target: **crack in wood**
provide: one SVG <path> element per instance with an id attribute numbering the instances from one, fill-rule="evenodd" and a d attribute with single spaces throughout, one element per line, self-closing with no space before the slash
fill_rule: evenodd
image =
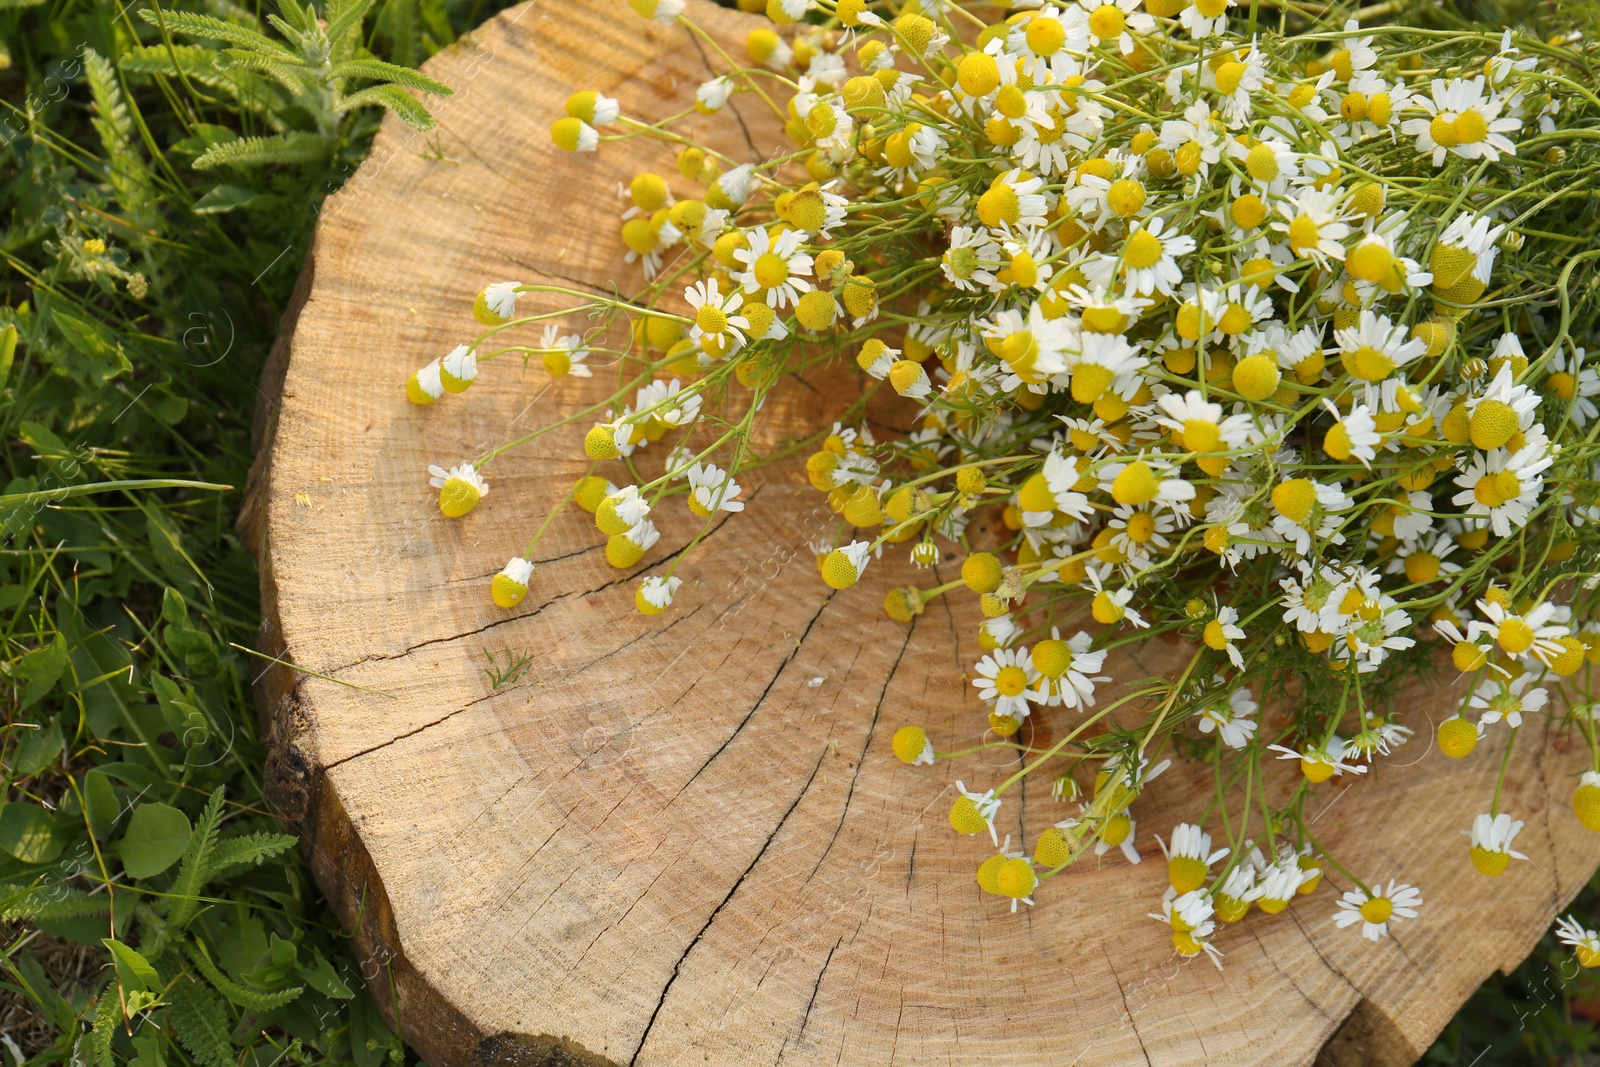
<path id="1" fill-rule="evenodd" d="M 683 964 L 765 854 L 805 795 L 819 772 L 828 750 L 825 746 L 808 778 L 789 807 L 769 834 L 754 857 L 737 879 L 678 958 L 640 1037 L 637 1047 L 628 1062 L 628 1067 L 634 1067 L 667 998 L 681 971 Z"/>

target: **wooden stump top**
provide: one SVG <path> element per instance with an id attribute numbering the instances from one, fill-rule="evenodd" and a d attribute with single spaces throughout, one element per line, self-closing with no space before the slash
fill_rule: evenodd
<path id="1" fill-rule="evenodd" d="M 364 975 L 402 1035 L 435 1067 L 502 1063 L 959 1065 L 1298 1064 L 1410 1062 L 1489 972 L 1518 963 L 1600 861 L 1566 801 L 1584 761 L 1534 717 L 1512 761 L 1504 807 L 1529 824 L 1516 844 L 1532 858 L 1496 880 L 1472 872 L 1462 831 L 1486 804 L 1500 760 L 1492 743 L 1461 763 L 1432 751 L 1432 726 L 1461 699 L 1453 686 L 1406 697 L 1417 739 L 1352 787 L 1317 789 L 1315 832 L 1362 875 L 1420 884 L 1425 907 L 1376 946 L 1332 923 L 1339 878 L 1276 917 L 1257 913 L 1217 935 L 1227 969 L 1178 959 L 1155 921 L 1166 875 L 1153 839 L 1190 811 L 1207 770 L 1179 763 L 1135 807 L 1143 863 L 1082 861 L 1014 915 L 972 878 L 988 847 L 949 832 L 950 778 L 993 782 L 1004 759 L 912 769 L 889 753 L 895 726 L 921 722 L 942 751 L 976 742 L 986 723 L 964 674 L 976 656 L 976 607 L 942 600 L 908 627 L 882 616 L 883 592 L 916 579 L 898 551 L 873 564 L 860 587 L 832 595 L 818 580 L 808 544 L 833 518 L 796 469 L 780 469 L 746 491 L 751 505 L 684 560 L 678 604 L 654 620 L 633 610 L 635 576 L 610 569 L 589 516 L 564 512 L 539 547 L 530 596 L 511 613 L 492 606 L 487 583 L 582 471 L 581 424 L 547 435 L 490 467 L 491 493 L 465 521 L 442 519 L 425 468 L 455 463 L 594 400 L 608 387 L 492 364 L 469 393 L 418 409 L 402 397 L 409 372 L 476 334 L 470 299 L 483 284 L 508 279 L 630 293 L 640 275 L 618 255 L 618 185 L 645 168 L 676 178 L 669 148 L 638 139 L 578 157 L 556 151 L 546 133 L 569 91 L 590 87 L 619 98 L 626 115 L 677 113 L 722 63 L 681 28 L 645 23 L 616 0 L 553 0 L 504 12 L 426 66 L 456 92 L 427 136 L 388 120 L 357 176 L 327 203 L 291 318 L 266 378 L 262 447 L 243 524 L 262 564 L 263 651 L 295 664 L 262 677 L 270 797 L 305 840 L 318 881 L 355 937 Z M 800 431 L 843 407 L 852 379 L 788 384 L 771 402 L 780 428 Z M 1031 846 L 1041 829 L 1073 813 L 1038 782 L 1003 806 L 1000 830 Z M 780 146 L 777 124 L 748 108 L 737 123 L 706 119 L 706 135 L 745 158 Z M 669 517 L 638 573 L 660 573 L 698 528 L 686 513 Z M 751 20 L 693 0 L 695 20 L 738 49 Z M 508 651 L 533 656 L 523 680 L 495 690 L 484 668 Z M 1186 652 L 1150 641 L 1121 671 L 1158 671 Z M 518 310 L 557 308 L 528 296 Z"/>

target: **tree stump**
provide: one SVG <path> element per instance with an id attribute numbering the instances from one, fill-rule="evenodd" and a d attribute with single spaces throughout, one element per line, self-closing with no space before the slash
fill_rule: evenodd
<path id="1" fill-rule="evenodd" d="M 1411 1062 L 1487 974 L 1519 962 L 1600 861 L 1567 802 L 1585 755 L 1535 717 L 1512 759 L 1504 807 L 1530 824 L 1517 843 L 1532 859 L 1496 880 L 1472 872 L 1462 831 L 1487 804 L 1505 731 L 1460 763 L 1432 751 L 1432 728 L 1463 696 L 1449 684 L 1403 696 L 1417 738 L 1345 792 L 1332 782 L 1316 790 L 1316 834 L 1361 875 L 1420 884 L 1423 912 L 1374 946 L 1331 922 L 1340 878 L 1275 917 L 1257 912 L 1217 936 L 1227 970 L 1177 958 L 1155 921 L 1166 876 L 1152 837 L 1191 811 L 1209 772 L 1180 761 L 1135 808 L 1144 863 L 1081 861 L 1015 915 L 973 881 L 988 846 L 949 832 L 950 777 L 994 781 L 1002 759 L 912 769 L 889 753 L 895 726 L 922 722 L 941 751 L 975 742 L 987 724 L 963 674 L 977 653 L 973 598 L 939 601 L 909 627 L 890 622 L 878 608 L 886 589 L 915 580 L 899 551 L 872 565 L 860 587 L 832 594 L 818 580 L 808 543 L 833 520 L 795 465 L 766 472 L 747 493 L 751 506 L 684 561 L 685 585 L 669 615 L 646 620 L 633 609 L 634 576 L 610 569 L 588 516 L 565 511 L 540 545 L 530 596 L 512 613 L 491 604 L 486 583 L 583 470 L 580 424 L 546 435 L 493 465 L 490 496 L 464 521 L 442 519 L 425 474 L 592 402 L 608 387 L 494 364 L 467 395 L 418 409 L 401 392 L 410 371 L 475 335 L 471 296 L 492 280 L 549 281 L 603 294 L 636 290 L 639 270 L 619 256 L 617 185 L 644 168 L 676 177 L 668 147 L 640 138 L 577 157 L 555 150 L 546 131 L 571 90 L 599 88 L 635 116 L 677 113 L 722 62 L 683 29 L 643 22 L 615 0 L 551 0 L 506 11 L 430 62 L 426 72 L 457 89 L 428 136 L 387 120 L 369 159 L 325 208 L 297 298 L 265 380 L 261 451 L 242 522 L 262 566 L 263 650 L 290 663 L 262 676 L 270 799 L 306 845 L 317 880 L 354 938 L 364 972 L 390 1021 L 436 1067 L 497 1064 L 964 1064 L 977 1065 L 1272 1064 Z M 806 430 L 841 409 L 860 383 L 846 374 L 786 384 L 770 401 L 774 432 Z M 1002 807 L 1001 831 L 1026 842 L 1070 812 L 1038 781 Z M 705 120 L 706 136 L 747 159 L 783 144 L 778 124 L 749 107 L 735 121 Z M 694 18 L 735 50 L 752 21 L 693 0 Z M 1154 640 L 1113 668 L 1123 677 L 1161 670 L 1188 652 Z M 659 574 L 697 527 L 671 518 L 640 571 Z M 533 656 L 522 680 L 495 689 L 485 653 Z"/>

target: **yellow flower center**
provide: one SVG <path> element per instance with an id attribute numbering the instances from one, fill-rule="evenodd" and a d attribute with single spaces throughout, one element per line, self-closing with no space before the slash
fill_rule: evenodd
<path id="1" fill-rule="evenodd" d="M 1126 23 L 1125 15 L 1115 4 L 1101 4 L 1090 16 L 1089 24 L 1092 33 L 1101 40 L 1117 39 L 1123 33 Z"/>
<path id="2" fill-rule="evenodd" d="M 1310 514 L 1316 503 L 1315 484 L 1308 479 L 1299 478 L 1286 481 L 1275 487 L 1271 496 L 1273 507 L 1282 515 L 1297 523 L 1303 522 Z"/>
<path id="3" fill-rule="evenodd" d="M 1258 181 L 1267 182 L 1275 180 L 1279 175 L 1279 166 L 1276 154 L 1269 144 L 1261 143 L 1250 149 L 1246 159 L 1246 168 L 1249 174 Z"/>
<path id="4" fill-rule="evenodd" d="M 1218 90 L 1225 95 L 1232 95 L 1239 87 L 1247 68 L 1243 63 L 1236 61 L 1229 61 L 1222 64 L 1216 71 L 1215 77 Z"/>
<path id="5" fill-rule="evenodd" d="M 1152 469 L 1142 461 L 1135 461 L 1124 468 L 1113 481 L 1112 490 L 1113 498 L 1120 504 L 1136 506 L 1146 503 L 1155 498 L 1160 486 Z"/>
<path id="6" fill-rule="evenodd" d="M 571 366 L 570 352 L 564 349 L 555 349 L 543 353 L 541 360 L 543 367 L 553 377 L 560 377 L 569 373 Z"/>
<path id="7" fill-rule="evenodd" d="M 1487 121 L 1481 113 L 1475 109 L 1468 109 L 1457 116 L 1451 125 L 1456 140 L 1461 144 L 1469 144 L 1481 142 L 1487 137 L 1489 130 Z"/>
<path id="8" fill-rule="evenodd" d="M 1107 202 L 1114 212 L 1123 218 L 1129 218 L 1136 214 L 1145 203 L 1147 195 L 1143 185 L 1134 179 L 1124 178 L 1112 183 L 1107 194 Z"/>
<path id="9" fill-rule="evenodd" d="M 1249 328 L 1253 321 L 1250 311 L 1241 304 L 1237 303 L 1229 303 L 1218 320 L 1217 329 L 1230 336 L 1236 336 Z"/>
<path id="10" fill-rule="evenodd" d="M 788 280 L 789 274 L 788 263 L 774 252 L 767 252 L 757 257 L 752 269 L 758 286 L 769 289 L 782 285 Z"/>
<path id="11" fill-rule="evenodd" d="M 1206 646 L 1217 651 L 1224 651 L 1229 643 L 1222 623 L 1217 619 L 1211 619 L 1203 629 L 1202 640 Z"/>
<path id="12" fill-rule="evenodd" d="M 1060 678 L 1071 667 L 1073 656 L 1070 648 L 1066 642 L 1058 639 L 1047 639 L 1036 644 L 1032 652 L 1032 665 L 1043 675 L 1050 678 Z"/>
<path id="13" fill-rule="evenodd" d="M 1148 542 L 1154 534 L 1156 525 L 1154 517 L 1150 513 L 1141 511 L 1129 517 L 1126 524 L 1126 530 L 1128 538 L 1135 543 L 1140 544 Z"/>
<path id="14" fill-rule="evenodd" d="M 1355 351 L 1344 356 L 1344 365 L 1352 376 L 1365 381 L 1378 382 L 1388 378 L 1396 368 L 1396 363 L 1384 353 L 1368 345 L 1362 345 Z"/>
<path id="15" fill-rule="evenodd" d="M 1379 896 L 1371 899 L 1360 906 L 1360 914 L 1367 923 L 1380 924 L 1387 922 L 1393 913 L 1393 904 L 1388 898 Z"/>
<path id="16" fill-rule="evenodd" d="M 1207 865 L 1197 857 L 1177 856 L 1170 859 L 1168 864 L 1170 885 L 1180 894 L 1198 889 L 1203 885 L 1208 872 Z"/>
<path id="17" fill-rule="evenodd" d="M 1123 258 L 1125 269 L 1146 269 L 1154 266 L 1160 261 L 1163 251 L 1162 242 L 1148 231 L 1141 229 L 1130 236 L 1124 245 Z"/>
<path id="18" fill-rule="evenodd" d="M 1049 56 L 1060 50 L 1066 39 L 1065 30 L 1060 21 L 1050 16 L 1037 16 L 1029 22 L 1026 32 L 1026 40 L 1029 48 L 1036 54 L 1042 56 Z"/>
<path id="19" fill-rule="evenodd" d="M 1206 453 L 1217 451 L 1221 442 L 1220 429 L 1216 423 L 1206 420 L 1190 419 L 1185 422 L 1183 428 L 1183 437 L 1185 446 L 1189 451 Z"/>
<path id="20" fill-rule="evenodd" d="M 1317 248 L 1319 241 L 1319 227 L 1315 220 L 1305 215 L 1300 215 L 1291 221 L 1288 231 L 1290 248 L 1297 253 L 1303 253 Z"/>
<path id="21" fill-rule="evenodd" d="M 709 334 L 720 334 L 728 328 L 728 319 L 725 313 L 719 308 L 709 304 L 700 307 L 697 312 L 696 321 L 702 332 Z"/>
<path id="22" fill-rule="evenodd" d="M 1073 369 L 1071 377 L 1071 392 L 1074 399 L 1082 403 L 1092 403 L 1100 397 L 1111 384 L 1113 376 L 1108 369 L 1096 364 L 1083 364 Z"/>
<path id="23" fill-rule="evenodd" d="M 1430 121 L 1429 134 L 1437 145 L 1447 148 L 1455 147 L 1459 144 L 1453 123 L 1439 114 Z"/>
<path id="24" fill-rule="evenodd" d="M 1014 697 L 1020 694 L 1027 688 L 1027 674 L 1022 668 L 1015 666 L 1008 666 L 999 670 L 995 676 L 994 683 L 996 688 L 1001 695 L 1008 697 Z"/>
<path id="25" fill-rule="evenodd" d="M 1497 642 L 1502 649 L 1511 655 L 1520 655 L 1534 645 L 1535 633 L 1525 620 L 1516 615 L 1505 619 L 1498 628 Z"/>

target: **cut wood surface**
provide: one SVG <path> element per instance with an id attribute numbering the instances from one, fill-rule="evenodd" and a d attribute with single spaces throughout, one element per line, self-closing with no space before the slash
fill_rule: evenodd
<path id="1" fill-rule="evenodd" d="M 1000 755 L 931 768 L 900 765 L 888 744 L 898 724 L 922 722 L 941 751 L 976 743 L 986 722 L 964 673 L 977 656 L 974 598 L 941 599 L 909 627 L 882 616 L 884 591 L 918 580 L 897 550 L 871 566 L 859 588 L 831 594 L 818 579 L 809 544 L 833 519 L 795 466 L 752 479 L 747 512 L 721 524 L 680 566 L 686 582 L 669 614 L 647 620 L 633 609 L 634 576 L 610 569 L 589 516 L 564 512 L 539 546 L 530 596 L 511 613 L 492 606 L 487 583 L 583 470 L 580 424 L 546 435 L 489 467 L 490 494 L 466 520 L 442 519 L 425 468 L 455 463 L 598 399 L 610 379 L 550 381 L 538 366 L 491 364 L 470 392 L 420 409 L 402 397 L 409 372 L 476 334 L 470 299 L 489 281 L 552 282 L 602 294 L 637 290 L 640 269 L 619 256 L 617 186 L 645 168 L 676 178 L 670 147 L 638 138 L 575 157 L 554 149 L 546 131 L 572 89 L 598 88 L 638 117 L 678 113 L 724 61 L 680 27 L 646 23 L 616 0 L 543 0 L 502 13 L 425 68 L 456 91 L 426 136 L 388 119 L 366 164 L 325 207 L 298 298 L 263 386 L 262 446 L 243 523 L 262 565 L 263 651 L 291 663 L 262 677 L 272 803 L 306 843 L 317 879 L 354 937 L 364 976 L 404 1037 L 432 1064 L 1025 1065 L 1404 1063 L 1416 1058 L 1488 973 L 1516 965 L 1595 868 L 1600 849 L 1567 804 L 1585 755 L 1534 718 L 1512 758 L 1503 807 L 1529 824 L 1516 844 L 1531 857 L 1497 880 L 1473 872 L 1462 832 L 1488 803 L 1506 731 L 1458 763 L 1433 750 L 1433 727 L 1462 697 L 1448 682 L 1401 698 L 1416 739 L 1351 786 L 1318 786 L 1312 806 L 1316 835 L 1362 877 L 1420 884 L 1423 911 L 1376 945 L 1332 924 L 1338 877 L 1276 917 L 1258 913 L 1218 934 L 1227 970 L 1177 958 L 1156 921 L 1166 873 L 1155 844 L 1210 788 L 1207 769 L 1179 762 L 1135 806 L 1143 863 L 1081 861 L 1015 914 L 973 881 L 989 845 L 950 832 L 951 778 L 992 782 L 1008 769 Z M 843 408 L 860 383 L 845 375 L 787 382 L 768 402 L 773 432 L 807 431 Z M 1073 813 L 1039 781 L 1004 803 L 999 828 L 1031 846 L 1041 829 Z M 780 147 L 779 124 L 746 106 L 737 121 L 702 119 L 703 135 L 741 159 Z M 1109 668 L 1123 678 L 1171 669 L 1189 650 L 1154 640 Z M 660 574 L 698 527 L 678 508 L 639 572 Z M 694 0 L 689 12 L 734 53 L 753 20 Z M 494 690 L 483 668 L 508 651 L 534 657 L 522 681 Z M 1044 732 L 1072 718 L 1058 708 L 1037 717 Z M 938 582 L 956 573 L 953 551 L 935 569 Z M 560 307 L 530 294 L 519 311 Z"/>

